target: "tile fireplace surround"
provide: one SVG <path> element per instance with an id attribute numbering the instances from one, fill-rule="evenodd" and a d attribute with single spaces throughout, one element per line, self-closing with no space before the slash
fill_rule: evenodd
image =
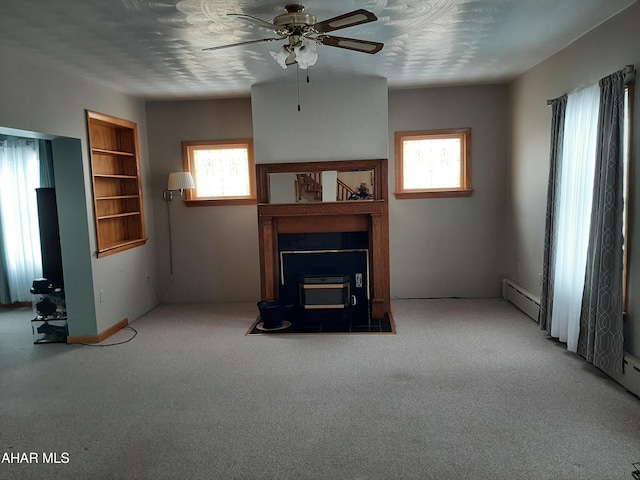
<path id="1" fill-rule="evenodd" d="M 280 264 L 278 240 L 280 234 L 302 234 L 364 232 L 368 233 L 369 265 L 369 288 L 372 318 L 379 319 L 391 316 L 390 291 L 388 204 L 388 180 L 387 159 L 353 160 L 322 162 L 263 164 L 257 165 L 257 182 L 261 293 L 262 300 L 279 300 L 280 287 Z M 372 188 L 373 200 L 328 201 L 307 203 L 270 203 L 270 174 L 322 172 L 329 171 L 348 172 L 371 171 L 374 182 Z"/>

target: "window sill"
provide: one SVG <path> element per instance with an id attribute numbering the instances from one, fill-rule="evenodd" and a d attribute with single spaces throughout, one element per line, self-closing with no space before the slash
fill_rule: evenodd
<path id="1" fill-rule="evenodd" d="M 184 200 L 186 206 L 191 207 L 223 206 L 251 205 L 256 205 L 258 201 L 254 198 L 237 198 L 235 199 L 231 198 L 229 199 L 220 199 L 198 200 Z"/>
<path id="2" fill-rule="evenodd" d="M 396 199 L 412 199 L 435 198 L 448 198 L 471 197 L 473 193 L 474 189 L 461 189 L 459 190 L 441 190 L 419 191 L 413 191 L 395 192 L 394 194 Z"/>

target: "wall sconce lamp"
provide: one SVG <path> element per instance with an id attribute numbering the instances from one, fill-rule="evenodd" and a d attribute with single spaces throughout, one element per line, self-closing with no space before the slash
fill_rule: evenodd
<path id="1" fill-rule="evenodd" d="M 173 258 L 172 235 L 170 208 L 170 203 L 173 199 L 173 192 L 179 191 L 181 198 L 185 189 L 195 189 L 195 184 L 190 172 L 173 172 L 169 174 L 167 188 L 163 193 L 163 199 L 165 200 L 167 207 L 168 234 L 169 246 L 169 286 L 165 295 L 161 302 L 164 302 L 168 296 L 173 282 Z"/>
<path id="2" fill-rule="evenodd" d="M 163 199 L 167 202 L 171 202 L 173 199 L 173 191 L 179 191 L 181 198 L 185 189 L 195 189 L 195 184 L 193 178 L 190 172 L 173 172 L 169 174 L 167 189 L 164 190 L 163 195 Z"/>

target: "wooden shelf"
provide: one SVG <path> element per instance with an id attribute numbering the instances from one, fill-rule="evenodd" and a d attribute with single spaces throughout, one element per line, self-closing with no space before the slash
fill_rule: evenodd
<path id="1" fill-rule="evenodd" d="M 97 253 L 98 257 L 114 254 L 146 243 L 145 229 L 137 138 L 137 127 L 136 123 L 92 111 L 87 111 L 87 119 L 92 176 L 96 235 L 98 248 Z"/>
<path id="2" fill-rule="evenodd" d="M 132 152 L 118 151 L 99 148 L 92 148 L 92 153 L 95 153 L 109 155 L 124 156 L 133 157 L 137 156 Z"/>
<path id="3" fill-rule="evenodd" d="M 100 256 L 104 256 L 116 253 L 123 251 L 142 245 L 146 244 L 146 239 L 141 239 L 139 240 L 125 241 L 121 241 L 110 243 L 104 244 L 103 249 Z"/>
<path id="4" fill-rule="evenodd" d="M 142 213 L 138 212 L 127 212 L 125 213 L 115 214 L 109 215 L 105 215 L 97 217 L 98 220 L 110 219 L 131 216 L 139 215 Z"/>
<path id="5" fill-rule="evenodd" d="M 136 195 L 118 195 L 116 196 L 111 196 L 95 197 L 95 200 L 99 201 L 102 200 L 109 200 L 130 199 L 135 199 L 140 198 Z"/>
<path id="6" fill-rule="evenodd" d="M 109 174 L 101 174 L 95 173 L 97 174 L 93 174 L 94 178 L 105 178 L 126 179 L 132 179 L 137 180 L 138 178 L 137 176 L 129 175 Z"/>

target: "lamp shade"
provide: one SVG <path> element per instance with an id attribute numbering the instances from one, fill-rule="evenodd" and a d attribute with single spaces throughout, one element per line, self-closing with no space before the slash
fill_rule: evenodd
<path id="1" fill-rule="evenodd" d="M 167 190 L 172 190 L 195 189 L 195 184 L 193 178 L 190 172 L 173 172 L 169 174 Z"/>

